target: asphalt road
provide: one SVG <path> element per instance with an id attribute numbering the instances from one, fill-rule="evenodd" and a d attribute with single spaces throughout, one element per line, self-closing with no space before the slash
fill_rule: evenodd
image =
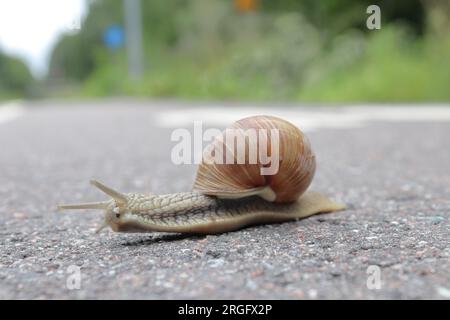
<path id="1" fill-rule="evenodd" d="M 176 166 L 171 162 L 170 153 L 172 147 L 170 115 L 178 115 L 178 120 L 189 119 L 193 105 L 170 102 L 154 102 L 117 100 L 102 103 L 44 102 L 29 104 L 15 118 L 0 122 L 0 299 L 126 298 L 231 299 L 395 299 L 414 298 L 450 299 L 450 123 L 445 117 L 408 119 L 399 117 L 388 121 L 376 116 L 376 121 L 355 122 L 341 127 L 333 125 L 312 129 L 308 133 L 318 160 L 318 169 L 311 189 L 323 192 L 336 200 L 345 202 L 349 208 L 342 212 L 316 216 L 296 222 L 254 227 L 231 233 L 211 236 L 189 236 L 174 234 L 119 234 L 108 230 L 96 235 L 94 231 L 102 221 L 100 212 L 56 212 L 57 203 L 104 200 L 105 196 L 91 187 L 87 181 L 96 178 L 124 192 L 167 193 L 190 190 L 195 172 L 195 165 Z M 263 105 L 251 110 L 267 114 L 282 110 L 294 115 L 313 110 L 307 107 Z M 212 106 L 226 115 L 242 112 L 242 105 Z M 197 108 L 195 114 L 207 116 L 211 110 L 206 102 Z M 76 267 L 80 267 L 80 289 L 73 289 L 76 284 Z M 329 114 L 328 108 L 318 108 L 313 112 Z M 378 290 L 376 283 L 378 275 L 381 281 Z M 331 111 L 341 115 L 341 108 Z"/>

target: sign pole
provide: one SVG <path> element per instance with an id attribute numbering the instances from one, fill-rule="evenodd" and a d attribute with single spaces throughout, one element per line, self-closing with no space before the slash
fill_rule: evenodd
<path id="1" fill-rule="evenodd" d="M 142 36 L 141 6 L 140 0 L 123 0 L 124 6 L 124 14 L 126 38 L 127 55 L 128 63 L 128 70 L 130 78 L 134 80 L 138 80 L 142 77 L 143 69 L 143 59 Z"/>

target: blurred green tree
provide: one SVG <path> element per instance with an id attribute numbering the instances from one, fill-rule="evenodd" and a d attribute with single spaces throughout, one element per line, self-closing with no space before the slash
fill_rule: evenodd
<path id="1" fill-rule="evenodd" d="M 268 13 L 275 12 L 298 12 L 307 17 L 312 24 L 326 34 L 330 32 L 330 37 L 341 33 L 346 29 L 358 27 L 365 32 L 365 8 L 371 4 L 377 4 L 383 8 L 382 19 L 386 22 L 399 20 L 405 22 L 420 35 L 424 29 L 424 7 L 421 0 L 399 0 L 395 1 L 383 0 L 330 0 L 326 1 L 306 0 L 301 1 L 293 0 L 258 0 L 257 10 Z M 106 50 L 102 44 L 102 34 L 108 26 L 114 24 L 123 24 L 123 0 L 98 0 L 90 2 L 89 12 L 78 35 L 64 35 L 56 45 L 52 54 L 49 73 L 51 77 L 57 76 L 77 80 L 84 80 L 97 68 L 104 63 L 110 63 L 104 59 Z M 150 1 L 142 1 L 142 9 L 144 41 L 144 47 L 150 50 L 158 50 L 176 45 L 184 32 L 195 32 L 195 30 L 188 30 L 178 27 L 188 25 L 190 20 L 195 17 L 186 16 L 186 9 L 197 1 L 179 0 L 154 0 Z M 222 0 L 224 6 L 232 7 L 236 4 L 230 0 Z M 208 5 L 204 9 L 205 18 L 208 14 Z M 198 23 L 189 23 L 198 27 Z"/>
<path id="2" fill-rule="evenodd" d="M 309 0 L 280 0 L 276 1 L 268 0 L 262 0 L 262 8 L 271 11 L 298 11 L 304 14 L 317 27 L 323 30 L 337 34 L 348 28 L 358 28 L 364 31 L 368 30 L 365 25 L 367 16 L 364 14 L 368 5 L 378 5 L 382 10 L 382 20 L 384 23 L 397 22 L 401 22 L 406 24 L 418 34 L 422 34 L 425 28 L 425 10 L 424 1 L 420 0 L 330 0 L 323 1 Z"/>
<path id="3" fill-rule="evenodd" d="M 4 54 L 0 52 L 0 94 L 3 96 L 11 97 L 28 95 L 34 83 L 34 79 L 30 71 L 26 65 L 21 59 Z"/>
<path id="4" fill-rule="evenodd" d="M 65 78 L 80 81 L 84 79 L 91 73 L 94 68 L 94 57 L 92 51 L 92 44 L 85 41 L 81 35 L 77 34 L 78 35 L 68 35 L 63 37 L 57 44 L 52 53 L 50 62 L 49 71 L 50 76 L 56 78 Z"/>
<path id="5" fill-rule="evenodd" d="M 123 25 L 123 0 L 98 0 L 89 2 L 89 12 L 78 34 L 68 34 L 61 37 L 52 52 L 49 76 L 74 80 L 81 84 L 82 94 L 103 96 L 122 94 L 156 96 L 174 96 L 186 98 L 291 99 L 316 99 L 323 96 L 324 90 L 328 90 L 330 99 L 338 97 L 357 99 L 414 99 L 442 98 L 447 96 L 441 86 L 426 83 L 413 90 L 406 88 L 401 94 L 384 84 L 388 73 L 402 83 L 411 78 L 404 70 L 415 70 L 416 78 L 427 79 L 437 71 L 445 81 L 447 72 L 435 62 L 450 51 L 447 45 L 449 19 L 448 2 L 437 0 L 276 0 L 163 0 L 141 1 L 145 67 L 143 79 L 139 82 L 129 81 L 126 76 L 125 49 L 108 50 L 102 40 L 105 30 L 112 25 Z M 366 28 L 367 6 L 377 4 L 381 8 L 382 30 L 370 31 Z M 356 84 L 364 84 L 360 95 L 348 94 Z M 379 64 L 390 65 L 388 69 L 379 68 Z M 378 55 L 371 55 L 369 50 L 375 50 Z M 308 96 L 305 91 L 315 93 Z"/>

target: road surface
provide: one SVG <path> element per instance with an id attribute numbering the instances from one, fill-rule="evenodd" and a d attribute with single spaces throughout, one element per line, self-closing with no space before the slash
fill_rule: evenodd
<path id="1" fill-rule="evenodd" d="M 335 108 L 286 105 L 193 104 L 164 101 L 109 100 L 102 102 L 68 102 L 48 101 L 17 104 L 0 112 L 0 299 L 105 299 L 173 299 L 398 299 L 413 298 L 450 299 L 450 106 L 388 107 Z M 105 196 L 90 186 L 88 180 L 96 178 L 124 192 L 167 193 L 190 190 L 197 166 L 172 164 L 170 153 L 175 143 L 169 139 L 173 130 L 182 127 L 192 130 L 192 120 L 207 120 L 205 126 L 223 127 L 241 114 L 280 114 L 306 130 L 318 158 L 318 169 L 311 188 L 347 204 L 349 209 L 338 213 L 320 215 L 296 222 L 254 227 L 235 232 L 210 236 L 189 236 L 174 234 L 118 234 L 108 230 L 96 235 L 94 231 L 102 221 L 102 213 L 93 211 L 56 212 L 57 203 L 105 200 Z"/>

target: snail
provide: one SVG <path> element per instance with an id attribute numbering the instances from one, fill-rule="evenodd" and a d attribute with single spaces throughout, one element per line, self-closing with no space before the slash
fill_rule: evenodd
<path id="1" fill-rule="evenodd" d="M 242 139 L 245 149 L 244 157 L 231 163 L 223 161 L 230 153 L 239 149 L 227 139 L 226 130 L 212 141 L 204 150 L 202 162 L 199 166 L 191 192 L 185 192 L 162 195 L 146 195 L 133 193 L 123 194 L 95 180 L 90 183 L 111 197 L 109 201 L 58 206 L 59 209 L 100 209 L 105 211 L 104 222 L 97 232 L 108 226 L 115 232 L 169 232 L 203 234 L 215 234 L 237 230 L 252 225 L 290 221 L 307 217 L 315 214 L 344 210 L 346 205 L 336 203 L 320 193 L 307 190 L 313 178 L 316 167 L 316 160 L 309 141 L 299 128 L 285 120 L 271 116 L 253 116 L 236 121 L 229 129 L 238 134 L 231 140 Z M 271 157 L 271 165 L 275 164 L 277 169 L 275 173 L 263 174 L 264 169 L 269 169 L 269 162 L 251 156 L 250 148 L 256 146 L 261 156 L 263 141 L 266 145 L 266 155 Z M 256 145 L 248 132 L 264 132 L 258 136 Z M 232 159 L 236 160 L 236 153 L 232 153 Z"/>

